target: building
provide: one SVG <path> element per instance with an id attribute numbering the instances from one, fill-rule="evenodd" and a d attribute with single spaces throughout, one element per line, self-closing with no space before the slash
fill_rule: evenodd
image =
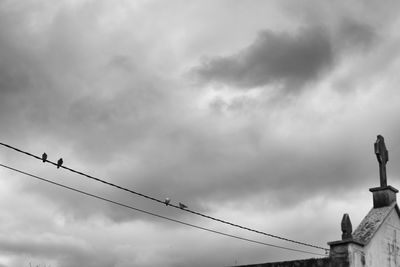
<path id="1" fill-rule="evenodd" d="M 397 189 L 387 184 L 386 171 L 386 164 L 388 160 L 388 153 L 382 136 L 378 135 L 378 139 L 374 145 L 376 157 L 379 163 L 380 177 L 380 187 L 370 188 L 369 190 L 373 196 L 373 207 L 361 222 L 359 226 L 353 231 L 349 216 L 345 214 L 342 220 L 342 239 L 338 241 L 329 242 L 330 250 L 329 257 L 318 259 L 310 259 L 248 265 L 241 265 L 240 267 L 400 267 L 400 211 L 396 199 Z"/>

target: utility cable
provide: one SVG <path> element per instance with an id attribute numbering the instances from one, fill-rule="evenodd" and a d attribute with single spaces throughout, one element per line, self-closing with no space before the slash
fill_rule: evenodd
<path id="1" fill-rule="evenodd" d="M 294 240 L 287 238 L 264 232 L 247 227 L 243 226 L 224 220 L 213 217 L 187 208 L 183 209 L 180 206 L 172 204 L 167 205 L 190 213 L 222 223 L 245 230 L 253 232 L 274 238 L 293 243 L 305 246 L 323 250 L 326 252 L 330 249 L 319 246 L 307 243 Z M 142 193 L 137 192 L 127 188 L 111 183 L 104 180 L 73 169 L 62 165 L 59 167 L 65 169 L 77 174 L 84 176 L 88 178 L 108 185 L 122 190 L 131 193 L 154 201 L 165 205 L 164 201 Z M 1 145 L 16 151 L 27 155 L 42 161 L 42 158 L 38 156 L 4 143 L 0 142 L 0 146 Z M 45 163 L 47 162 L 57 167 L 57 163 L 51 161 L 46 159 Z"/>
<path id="2" fill-rule="evenodd" d="M 298 252 L 316 255 L 321 256 L 325 256 L 325 255 L 308 251 L 297 249 L 281 246 L 271 244 L 242 237 L 234 235 L 229 234 L 215 230 L 185 222 L 158 214 L 141 209 L 106 198 L 90 193 L 59 183 L 38 176 L 15 168 L 5 165 L 0 163 L 0 166 L 5 168 L 25 175 L 39 180 L 45 182 L 82 194 L 87 196 L 107 202 L 123 207 L 153 216 L 184 225 L 199 229 L 213 233 L 229 237 L 262 245 L 283 249 Z"/>

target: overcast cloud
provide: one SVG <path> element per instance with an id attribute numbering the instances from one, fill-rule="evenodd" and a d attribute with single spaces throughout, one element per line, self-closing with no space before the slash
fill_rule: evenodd
<path id="1" fill-rule="evenodd" d="M 304 84 L 317 78 L 319 74 L 332 65 L 334 56 L 330 42 L 325 30 L 316 28 L 300 30 L 295 36 L 291 36 L 285 33 L 275 33 L 271 31 L 264 31 L 258 34 L 257 39 L 248 47 L 236 55 L 229 57 L 212 59 L 205 63 L 196 71 L 202 80 L 209 81 L 215 81 L 242 88 L 251 88 L 271 83 L 276 84 L 283 84 L 285 87 L 290 86 L 294 91 L 296 86 L 301 88 Z"/>
<path id="2" fill-rule="evenodd" d="M 173 203 L 183 202 L 193 209 L 216 217 L 263 231 L 322 246 L 340 237 L 340 222 L 343 213 L 349 213 L 355 227 L 371 207 L 373 201 L 367 189 L 378 185 L 378 169 L 372 146 L 378 133 L 384 136 L 389 150 L 388 183 L 398 188 L 400 181 L 400 149 L 399 62 L 398 3 L 390 0 L 386 5 L 356 1 L 224 1 L 90 1 L 14 1 L 2 0 L 0 4 L 0 141 L 39 155 L 45 151 L 53 162 L 63 156 L 65 165 L 160 199 L 170 197 Z M 308 254 L 291 252 L 231 239 L 122 208 L 44 183 L 2 168 L 0 174 L 0 266 L 14 267 L 34 265 L 60 267 L 87 266 L 224 266 L 312 257 Z M 43 177 L 152 212 L 216 230 L 277 245 L 308 249 L 212 222 L 97 183 L 7 149 L 0 147 L 0 162 Z"/>

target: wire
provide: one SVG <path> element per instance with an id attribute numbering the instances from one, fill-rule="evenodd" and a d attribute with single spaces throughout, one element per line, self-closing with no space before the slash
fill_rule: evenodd
<path id="1" fill-rule="evenodd" d="M 180 206 L 172 204 L 167 205 L 190 213 L 222 223 L 245 230 L 253 232 L 274 238 L 293 243 L 305 246 L 323 250 L 326 252 L 330 249 L 319 246 L 307 243 L 294 240 L 276 235 L 264 232 L 247 227 L 243 226 L 224 220 L 213 217 L 187 208 L 183 209 Z M 154 201 L 165 205 L 165 202 L 163 201 L 145 194 L 137 192 L 127 188 L 114 184 L 87 174 L 62 165 L 59 167 L 65 169 L 77 174 L 84 176 L 88 178 L 108 185 L 122 190 Z M 7 144 L 0 142 L 0 144 L 6 147 L 27 155 L 42 161 L 42 158 L 40 157 Z M 56 166 L 58 164 L 49 160 L 45 161 Z"/>
<path id="2" fill-rule="evenodd" d="M 185 222 L 158 214 L 134 207 L 130 205 L 124 204 L 120 202 L 115 201 L 93 194 L 59 183 L 38 176 L 15 168 L 5 165 L 0 163 L 0 166 L 8 169 L 45 182 L 73 191 L 83 194 L 87 196 L 101 200 L 120 206 L 143 213 L 156 217 L 160 218 L 188 226 L 206 231 L 217 234 L 238 239 L 249 242 L 263 245 L 282 249 L 310 254 L 321 256 L 325 256 L 325 255 L 308 251 L 281 246 L 271 244 L 242 237 L 234 235 L 229 234 L 215 230 Z"/>

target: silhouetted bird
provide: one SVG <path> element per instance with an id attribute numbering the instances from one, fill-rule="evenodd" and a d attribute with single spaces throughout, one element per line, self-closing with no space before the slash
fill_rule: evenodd
<path id="1" fill-rule="evenodd" d="M 167 197 L 164 202 L 166 205 L 167 206 L 168 206 L 170 202 L 170 198 Z"/>
<path id="2" fill-rule="evenodd" d="M 182 209 L 184 209 L 188 207 L 184 204 L 180 202 L 179 201 L 179 207 Z"/>
<path id="3" fill-rule="evenodd" d="M 47 154 L 45 153 L 43 153 L 42 156 L 42 161 L 45 162 L 46 162 L 47 158 Z"/>
<path id="4" fill-rule="evenodd" d="M 60 158 L 57 163 L 57 168 L 59 168 L 63 163 L 63 159 L 61 158 Z"/>

